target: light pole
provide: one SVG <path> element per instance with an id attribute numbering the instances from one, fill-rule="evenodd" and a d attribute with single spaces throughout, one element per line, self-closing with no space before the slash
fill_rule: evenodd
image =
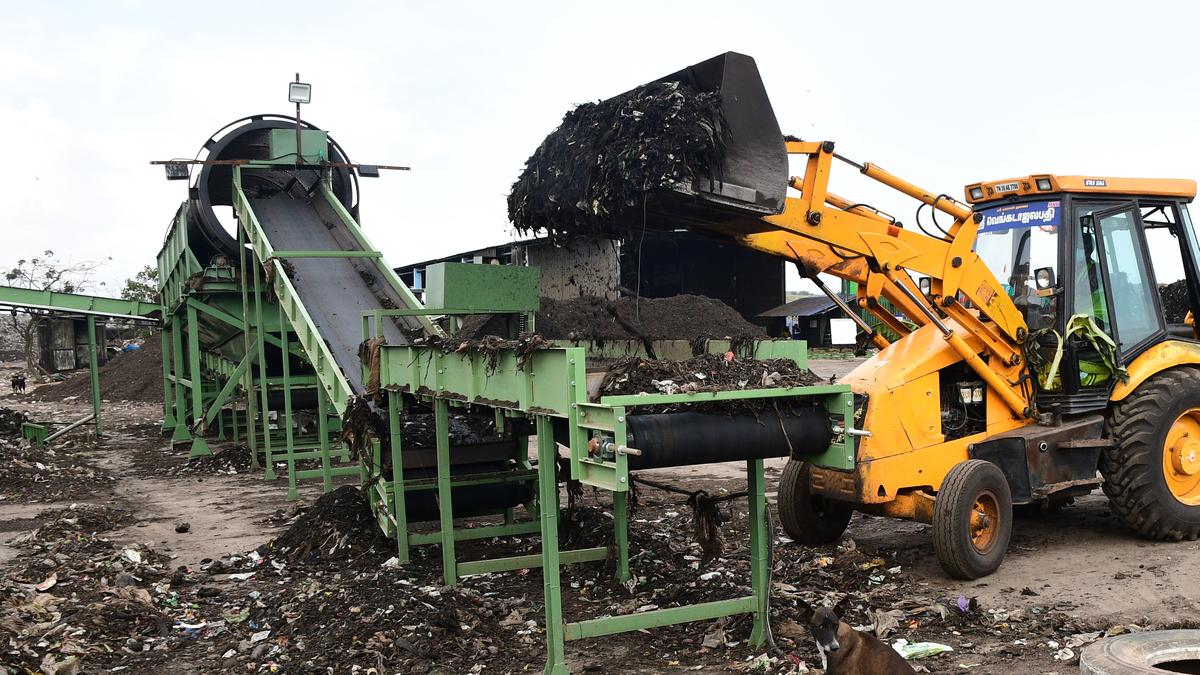
<path id="1" fill-rule="evenodd" d="M 296 146 L 295 150 L 297 167 L 303 163 L 303 157 L 301 149 L 301 121 L 300 110 L 301 104 L 308 104 L 311 100 L 311 84 L 301 82 L 299 73 L 296 73 L 295 81 L 289 83 L 289 101 L 295 103 L 296 108 L 295 117 L 296 141 Z"/>

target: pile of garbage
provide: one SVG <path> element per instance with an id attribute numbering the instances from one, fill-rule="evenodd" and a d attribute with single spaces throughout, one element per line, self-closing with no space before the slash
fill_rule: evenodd
<path id="1" fill-rule="evenodd" d="M 788 359 L 759 360 L 739 357 L 731 351 L 723 355 L 705 354 L 681 361 L 623 357 L 610 363 L 595 395 L 596 401 L 605 396 L 654 394 L 681 394 L 808 386 L 821 383 L 821 378 Z M 747 399 L 735 401 L 706 403 L 701 406 L 685 406 L 686 409 L 707 412 L 751 412 L 776 405 L 772 399 Z M 671 412 L 673 405 L 638 408 L 642 412 Z"/>
<path id="2" fill-rule="evenodd" d="M 119 670 L 213 672 L 522 672 L 543 663 L 545 632 L 540 569 L 471 576 L 454 589 L 443 586 L 437 547 L 414 547 L 411 561 L 400 566 L 393 543 L 378 536 L 363 493 L 347 486 L 294 513 L 282 534 L 257 549 L 174 569 L 148 546 L 115 545 L 103 532 L 131 523 L 133 516 L 114 506 L 78 506 L 41 515 L 44 526 L 14 542 L 21 552 L 0 583 L 0 662 L 21 672 L 70 673 Z M 648 671 L 717 670 L 724 672 L 804 673 L 818 666 L 820 657 L 802 618 L 802 605 L 840 605 L 842 620 L 891 644 L 913 662 L 936 672 L 983 660 L 993 667 L 1009 662 L 1017 670 L 1067 668 L 1083 646 L 1106 635 L 1152 628 L 1132 625 L 1090 626 L 1072 621 L 1049 599 L 1025 609 L 981 605 L 975 598 L 918 585 L 894 555 L 860 549 L 852 539 L 818 548 L 797 547 L 780 538 L 773 548 L 770 611 L 775 647 L 749 648 L 752 618 L 745 615 L 607 637 L 574 654 L 584 669 L 607 669 L 615 661 L 640 664 Z M 692 536 L 690 511 L 678 495 L 643 488 L 630 518 L 631 582 L 617 582 L 611 560 L 562 567 L 564 614 L 580 618 L 625 614 L 748 595 L 750 557 L 745 545 L 747 518 L 744 499 L 722 502 L 722 520 L 730 546 L 708 562 Z M 611 539 L 612 523 L 605 493 L 585 490 L 562 516 L 564 546 L 600 546 Z M 460 560 L 538 553 L 538 537 L 460 542 Z M 719 496 L 742 486 L 733 480 L 691 484 Z"/>
<path id="3" fill-rule="evenodd" d="M 323 495 L 309 507 L 302 510 L 291 524 L 267 546 L 267 551 L 275 557 L 294 563 L 299 561 L 336 563 L 361 556 L 373 549 L 382 535 L 362 491 L 354 486 L 344 486 Z"/>
<path id="4" fill-rule="evenodd" d="M 248 446 L 239 444 L 217 450 L 212 454 L 189 458 L 186 464 L 179 466 L 171 466 L 164 469 L 165 474 L 174 475 L 211 474 L 237 474 L 249 470 L 252 458 Z"/>
<path id="5" fill-rule="evenodd" d="M 161 607 L 168 585 L 167 558 L 141 546 L 117 546 L 103 536 L 104 532 L 131 522 L 132 514 L 111 505 L 77 505 L 37 516 L 45 524 L 9 543 L 21 551 L 21 556 L 9 565 L 0 587 L 0 661 L 23 672 L 69 673 L 107 671 L 118 665 L 128 665 L 136 656 L 166 649 L 174 624 Z"/>
<path id="6" fill-rule="evenodd" d="M 116 479 L 108 472 L 94 466 L 74 453 L 77 448 L 74 442 L 66 441 L 39 449 L 23 439 L 0 437 L 0 503 L 46 503 L 78 498 L 83 494 L 89 494 L 112 483 Z"/>
<path id="7" fill-rule="evenodd" d="M 21 435 L 22 426 L 28 419 L 26 414 L 19 411 L 4 407 L 0 409 L 0 437 L 17 437 Z"/>
<path id="8" fill-rule="evenodd" d="M 655 82 L 605 101 L 582 104 L 567 113 L 559 127 L 548 136 L 530 158 L 508 197 L 508 215 L 515 228 L 526 235 L 544 231 L 553 239 L 564 239 L 580 234 L 622 237 L 643 227 L 641 219 L 631 215 L 642 207 L 647 192 L 679 184 L 689 187 L 697 179 L 720 180 L 719 169 L 723 161 L 727 132 L 718 93 L 704 92 L 677 81 Z"/>

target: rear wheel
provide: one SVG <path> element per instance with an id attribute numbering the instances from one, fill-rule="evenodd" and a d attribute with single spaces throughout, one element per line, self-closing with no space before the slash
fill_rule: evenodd
<path id="1" fill-rule="evenodd" d="M 1200 372 L 1189 367 L 1161 372 L 1147 380 L 1125 399 L 1114 405 L 1108 426 L 1113 445 L 1102 454 L 1100 469 L 1105 479 L 1103 486 L 1114 510 L 1125 523 L 1144 537 L 1161 540 L 1194 540 L 1200 537 Z"/>
<path id="2" fill-rule="evenodd" d="M 812 492 L 810 483 L 811 464 L 790 459 L 786 464 L 780 479 L 778 495 L 778 506 L 781 524 L 789 537 L 799 543 L 812 546 L 836 542 L 846 530 L 854 509 L 849 503 L 834 500 Z"/>
<path id="3" fill-rule="evenodd" d="M 1001 565 L 1011 536 L 1012 526 L 1012 506 L 1010 490 L 1006 478 L 996 465 L 983 460 L 973 459 L 955 465 L 947 474 L 935 499 L 933 518 L 933 540 L 936 554 L 941 565 L 948 574 L 958 579 L 975 579 L 992 573 Z"/>

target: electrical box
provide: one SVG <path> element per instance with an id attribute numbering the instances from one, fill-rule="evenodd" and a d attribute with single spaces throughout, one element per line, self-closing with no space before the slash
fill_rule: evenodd
<path id="1" fill-rule="evenodd" d="M 297 160 L 296 155 L 296 131 L 293 127 L 289 129 L 270 129 L 269 146 L 270 156 L 266 159 L 271 162 L 285 164 L 295 164 Z M 301 163 L 310 164 L 317 164 L 328 160 L 329 156 L 327 132 L 320 130 L 302 129 L 300 133 L 302 156 Z"/>
<path id="2" fill-rule="evenodd" d="M 462 263 L 436 263 L 426 268 L 425 303 L 427 308 L 466 311 L 485 313 L 513 313 L 536 312 L 540 303 L 540 268 L 523 266 Z"/>

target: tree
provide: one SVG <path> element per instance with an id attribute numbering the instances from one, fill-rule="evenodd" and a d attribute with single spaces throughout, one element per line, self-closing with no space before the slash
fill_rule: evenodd
<path id="1" fill-rule="evenodd" d="M 125 280 L 124 285 L 120 293 L 122 299 L 142 302 L 155 303 L 159 302 L 158 270 L 156 266 L 146 265 L 133 277 Z M 142 324 L 135 324 L 124 320 L 110 319 L 109 325 L 116 328 L 135 327 L 135 334 L 142 338 L 150 338 L 154 333 L 153 327 Z"/>
<path id="2" fill-rule="evenodd" d="M 158 302 L 158 270 L 156 266 L 146 265 L 133 277 L 125 280 L 120 295 L 121 299 L 145 302 Z"/>
<path id="3" fill-rule="evenodd" d="M 58 259 L 52 250 L 45 250 L 40 257 L 18 260 L 15 266 L 3 274 L 7 285 L 21 288 L 71 293 L 78 293 L 89 289 L 96 285 L 92 276 L 102 263 L 95 261 L 86 261 L 75 263 L 66 263 Z M 34 371 L 38 362 L 33 352 L 35 336 L 39 327 L 50 313 L 40 310 L 29 310 L 23 315 L 14 310 L 5 320 L 5 325 L 16 337 L 24 353 L 27 370 Z"/>

